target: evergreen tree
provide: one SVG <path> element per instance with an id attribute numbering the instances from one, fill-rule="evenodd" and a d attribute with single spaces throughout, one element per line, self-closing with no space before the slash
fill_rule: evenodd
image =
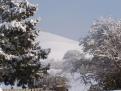
<path id="1" fill-rule="evenodd" d="M 35 82 L 38 80 L 45 78 L 45 75 L 43 74 L 47 74 L 48 67 L 45 67 L 41 65 L 40 59 L 46 59 L 49 52 L 49 50 L 45 50 L 40 47 L 38 42 L 35 40 L 38 35 L 39 31 L 40 30 L 36 29 L 36 25 L 38 22 L 38 20 L 34 20 L 30 18 L 30 17 L 34 15 L 36 11 L 36 6 L 30 3 L 26 0 L 0 0 L 0 74 L 0 82 L 4 82 L 6 86 L 7 85 L 14 85 L 16 82 L 18 86 L 22 86 L 23 87 L 27 86 L 30 88 L 36 87 L 35 86 Z"/>

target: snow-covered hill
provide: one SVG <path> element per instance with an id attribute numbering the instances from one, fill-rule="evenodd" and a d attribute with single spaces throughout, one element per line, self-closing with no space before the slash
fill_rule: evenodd
<path id="1" fill-rule="evenodd" d="M 79 43 L 80 42 L 72 40 L 58 35 L 53 34 L 48 32 L 42 31 L 40 31 L 40 37 L 39 35 L 38 39 L 40 42 L 40 46 L 41 44 L 42 48 L 51 48 L 51 53 L 49 54 L 49 58 L 53 58 L 57 60 L 61 60 L 66 52 L 69 50 L 81 50 L 81 46 L 80 48 Z"/>

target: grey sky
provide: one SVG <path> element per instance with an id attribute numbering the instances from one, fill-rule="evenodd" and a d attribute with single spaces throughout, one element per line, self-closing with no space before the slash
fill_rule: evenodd
<path id="1" fill-rule="evenodd" d="M 107 16 L 111 16 L 115 18 L 120 18 L 121 16 L 121 0 L 31 0 L 31 2 L 32 2 L 39 5 L 38 9 L 38 13 L 37 13 L 36 17 L 41 17 L 42 19 L 40 26 L 42 29 L 50 32 L 64 36 L 72 39 L 77 40 L 81 37 L 84 37 L 87 33 L 93 21 L 98 18 L 102 16 L 106 17 Z"/>

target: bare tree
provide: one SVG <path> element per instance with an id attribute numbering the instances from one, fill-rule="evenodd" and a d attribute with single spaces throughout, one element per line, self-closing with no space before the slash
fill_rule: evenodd
<path id="1" fill-rule="evenodd" d="M 94 79 L 97 83 L 99 87 L 103 87 L 101 88 L 106 90 L 117 89 L 121 89 L 121 21 L 114 20 L 110 18 L 108 18 L 106 19 L 97 20 L 92 26 L 90 30 L 90 34 L 85 38 L 82 40 L 80 44 L 83 45 L 84 49 L 84 52 L 93 55 L 93 57 L 91 61 L 92 62 L 88 61 L 87 60 L 87 64 L 83 67 L 86 67 L 84 68 L 89 70 L 85 73 L 91 73 L 91 75 L 87 75 L 87 77 L 90 77 Z"/>

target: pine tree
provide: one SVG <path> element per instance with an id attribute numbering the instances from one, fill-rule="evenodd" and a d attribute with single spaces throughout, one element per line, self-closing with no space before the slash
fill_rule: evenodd
<path id="1" fill-rule="evenodd" d="M 18 86 L 22 86 L 23 87 L 27 86 L 30 88 L 36 87 L 35 86 L 35 81 L 42 79 L 43 79 L 44 75 L 47 74 L 48 67 L 45 66 L 45 67 L 41 64 L 40 59 L 46 59 L 49 52 L 49 50 L 42 49 L 36 41 L 36 37 L 38 36 L 39 31 L 40 30 L 36 28 L 36 24 L 38 23 L 38 20 L 35 20 L 31 19 L 31 15 L 32 16 L 35 14 L 36 10 L 36 6 L 30 3 L 26 0 L 0 0 L 0 74 L 1 74 L 0 78 L 0 82 L 4 82 L 6 86 L 7 85 L 14 85 L 16 82 Z"/>

